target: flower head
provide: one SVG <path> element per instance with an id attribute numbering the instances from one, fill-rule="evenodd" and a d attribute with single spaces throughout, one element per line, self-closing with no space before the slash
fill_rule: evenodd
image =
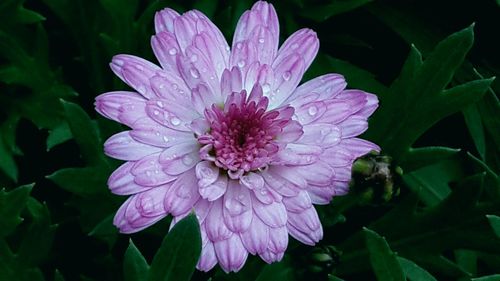
<path id="1" fill-rule="evenodd" d="M 344 78 L 337 74 L 324 75 L 298 86 L 299 82 L 316 55 L 320 44 L 314 31 L 305 29 L 294 32 L 278 50 L 279 24 L 273 5 L 260 1 L 242 15 L 238 23 L 231 49 L 217 27 L 203 14 L 195 10 L 180 14 L 168 8 L 158 12 L 155 17 L 156 34 L 150 42 L 161 67 L 135 56 L 119 54 L 112 59 L 111 69 L 137 92 L 116 91 L 103 94 L 96 98 L 96 110 L 103 116 L 129 126 L 131 130 L 118 133 L 105 142 L 105 153 L 111 157 L 127 161 L 110 176 L 108 186 L 116 194 L 130 196 L 117 212 L 113 223 L 124 233 L 138 232 L 170 214 L 174 217 L 172 225 L 194 209 L 200 223 L 203 249 L 197 268 L 208 271 L 218 263 L 227 272 L 241 269 L 249 253 L 259 256 L 268 263 L 280 260 L 287 246 L 289 235 L 306 244 L 313 245 L 323 237 L 322 227 L 313 204 L 327 204 L 333 196 L 345 194 L 348 188 L 353 160 L 379 147 L 356 137 L 367 129 L 367 119 L 379 105 L 376 96 L 359 90 L 347 90 Z"/>

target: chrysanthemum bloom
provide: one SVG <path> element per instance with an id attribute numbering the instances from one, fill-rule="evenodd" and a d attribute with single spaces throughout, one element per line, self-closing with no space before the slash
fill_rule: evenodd
<path id="1" fill-rule="evenodd" d="M 304 73 L 314 59 L 320 45 L 315 32 L 304 28 L 291 35 L 278 50 L 279 22 L 273 5 L 258 1 L 250 11 L 245 12 L 238 22 L 231 49 L 217 27 L 204 14 L 194 10 L 181 15 L 168 8 L 157 13 L 155 19 L 156 34 L 150 42 L 161 67 L 132 55 L 116 55 L 110 64 L 114 73 L 138 92 L 108 92 L 96 98 L 96 110 L 105 117 L 126 125 L 132 129 L 113 136 L 105 142 L 105 153 L 111 157 L 127 161 L 112 174 L 108 183 L 112 193 L 130 196 L 117 212 L 113 223 L 124 233 L 137 232 L 172 214 L 174 224 L 194 209 L 199 221 L 202 238 L 202 253 L 197 266 L 201 270 L 208 271 L 218 263 L 226 272 L 241 270 L 250 252 L 269 263 L 281 260 L 288 243 L 288 234 L 307 245 L 313 245 L 323 237 L 322 225 L 312 204 L 328 204 L 332 197 L 347 193 L 353 160 L 370 151 L 379 149 L 376 145 L 355 137 L 367 129 L 367 119 L 379 105 L 376 96 L 357 90 L 345 90 L 346 82 L 340 74 L 329 74 L 316 78 L 297 87 Z"/>

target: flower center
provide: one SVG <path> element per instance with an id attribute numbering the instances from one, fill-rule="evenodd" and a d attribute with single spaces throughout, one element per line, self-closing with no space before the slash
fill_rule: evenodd
<path id="1" fill-rule="evenodd" d="M 247 99 L 246 91 L 239 93 L 233 93 L 228 98 L 223 109 L 215 105 L 205 110 L 205 116 L 210 125 L 210 131 L 198 138 L 199 142 L 205 146 L 201 149 L 200 154 L 202 159 L 213 161 L 215 165 L 228 171 L 228 175 L 233 179 L 237 179 L 246 172 L 261 169 L 266 167 L 280 148 L 279 144 L 275 142 L 275 138 L 285 124 L 289 122 L 290 118 L 282 119 L 279 111 L 275 110 L 267 112 L 268 98 L 252 92 Z"/>

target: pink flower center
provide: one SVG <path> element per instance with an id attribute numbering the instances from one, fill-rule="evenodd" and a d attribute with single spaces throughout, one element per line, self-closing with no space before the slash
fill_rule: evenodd
<path id="1" fill-rule="evenodd" d="M 282 116 L 278 110 L 266 111 L 269 102 L 267 97 L 253 93 L 247 98 L 246 91 L 239 93 L 233 93 L 227 99 L 223 109 L 215 105 L 205 110 L 205 116 L 210 125 L 210 131 L 198 138 L 199 143 L 206 145 L 199 151 L 202 159 L 213 161 L 215 165 L 228 171 L 228 175 L 233 179 L 237 179 L 246 172 L 265 168 L 280 149 L 280 145 L 274 140 L 290 120 L 290 116 Z"/>

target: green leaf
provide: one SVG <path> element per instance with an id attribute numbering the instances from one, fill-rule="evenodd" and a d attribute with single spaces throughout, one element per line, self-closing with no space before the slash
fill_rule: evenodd
<path id="1" fill-rule="evenodd" d="M 459 159 L 451 158 L 425 167 L 403 175 L 403 180 L 414 192 L 418 192 L 420 198 L 426 205 L 431 206 L 437 205 L 451 193 L 451 190 L 448 184 L 453 181 L 459 180 L 463 178 L 464 172 L 460 164 Z"/>
<path id="2" fill-rule="evenodd" d="M 374 0 L 348 0 L 338 1 L 332 0 L 330 4 L 315 6 L 310 7 L 309 5 L 298 14 L 302 15 L 302 16 L 319 22 L 324 21 L 333 16 L 347 12 L 353 10 L 362 6 Z"/>
<path id="3" fill-rule="evenodd" d="M 500 281 L 500 274 L 497 274 L 493 275 L 485 276 L 477 278 L 472 278 L 471 281 Z"/>
<path id="4" fill-rule="evenodd" d="M 164 239 L 152 262 L 147 280 L 152 281 L 188 281 L 193 273 L 201 252 L 201 239 L 198 220 L 192 213 L 177 223 Z"/>
<path id="5" fill-rule="evenodd" d="M 17 182 L 18 176 L 18 170 L 11 151 L 9 151 L 3 139 L 3 135 L 0 135 L 0 170 L 1 170 L 11 179 L 15 182 Z"/>
<path id="6" fill-rule="evenodd" d="M 110 215 L 100 222 L 90 231 L 88 235 L 91 236 L 99 238 L 107 242 L 110 247 L 111 248 L 114 244 L 116 240 L 118 232 L 117 228 L 113 224 L 113 222 L 114 214 Z"/>
<path id="7" fill-rule="evenodd" d="M 259 274 L 255 281 L 288 281 L 295 280 L 293 273 L 293 267 L 288 264 L 287 259 L 285 259 L 280 262 L 275 263 L 264 266 L 262 270 Z"/>
<path id="8" fill-rule="evenodd" d="M 391 250 L 385 239 L 370 229 L 364 228 L 363 230 L 365 237 L 365 241 L 369 254 L 370 261 L 373 269 L 378 280 L 385 281 L 406 281 L 405 276 L 397 259 L 397 256 Z"/>
<path id="9" fill-rule="evenodd" d="M 462 150 L 458 149 L 455 149 L 447 147 L 429 146 L 428 147 L 416 148 L 410 148 L 406 157 L 405 168 L 409 170 L 415 170 L 435 163 L 446 159 L 451 157 L 455 155 Z"/>
<path id="10" fill-rule="evenodd" d="M 411 281 L 437 281 L 432 275 L 412 261 L 404 258 L 402 257 L 397 257 L 401 267 L 404 272 L 405 276 Z"/>
<path id="11" fill-rule="evenodd" d="M 49 131 L 49 134 L 47 138 L 46 143 L 47 151 L 49 151 L 54 147 L 67 141 L 71 139 L 72 137 L 71 131 L 69 127 L 68 123 L 65 122 L 60 124 L 60 125 Z"/>
<path id="12" fill-rule="evenodd" d="M 52 247 L 55 231 L 58 226 L 51 224 L 50 214 L 47 205 L 39 202 L 35 198 L 30 197 L 27 202 L 27 208 L 32 219 L 26 233 L 23 237 L 22 241 L 17 252 L 18 259 L 26 266 L 35 266 L 46 260 Z"/>
<path id="13" fill-rule="evenodd" d="M 483 127 L 481 116 L 478 110 L 477 105 L 468 105 L 462 112 L 464 116 L 465 122 L 467 126 L 475 145 L 478 152 L 482 159 L 485 159 L 486 149 L 485 133 Z"/>
<path id="14" fill-rule="evenodd" d="M 145 259 L 140 252 L 136 247 L 131 239 L 129 241 L 129 245 L 125 253 L 123 266 L 124 272 L 124 277 L 125 281 L 146 281 L 149 267 Z"/>
<path id="15" fill-rule="evenodd" d="M 64 277 L 59 270 L 56 269 L 54 276 L 54 281 L 65 281 Z"/>
<path id="16" fill-rule="evenodd" d="M 484 172 L 462 180 L 458 186 L 454 187 L 450 195 L 438 205 L 421 210 L 418 206 L 418 198 L 417 194 L 411 194 L 380 219 L 369 225 L 370 228 L 385 236 L 391 248 L 397 251 L 399 255 L 417 262 L 421 266 L 432 271 L 437 271 L 446 276 L 456 278 L 469 276 L 463 270 L 442 256 L 443 252 L 448 250 L 465 249 L 495 253 L 500 253 L 500 240 L 491 230 L 485 216 L 498 210 L 497 204 L 477 204 L 481 195 L 484 178 Z M 353 270 L 358 272 L 368 269 L 369 258 L 366 249 L 359 247 L 363 240 L 362 232 L 354 235 L 338 246 L 340 250 L 344 253 L 341 257 L 341 262 L 337 269 L 338 274 L 351 274 Z"/>
<path id="17" fill-rule="evenodd" d="M 406 162 L 410 163 L 415 160 L 408 157 L 411 146 L 424 132 L 441 119 L 479 100 L 491 84 L 492 79 L 484 79 L 472 81 L 455 87 L 451 89 L 446 89 L 454 74 L 463 61 L 473 42 L 473 31 L 471 26 L 448 37 L 438 44 L 435 49 L 424 62 L 420 64 L 420 54 L 413 48 L 400 76 L 393 84 L 390 91 L 386 94 L 381 96 L 381 106 L 374 115 L 371 121 L 372 125 L 367 133 L 367 137 L 382 146 L 385 151 L 400 161 L 401 165 L 406 169 Z"/>
<path id="18" fill-rule="evenodd" d="M 33 186 L 33 184 L 27 185 L 16 188 L 8 192 L 5 191 L 5 189 L 0 190 L 0 237 L 3 237 L 11 233 L 23 220 L 20 216 L 21 212 L 24 208 L 28 199 Z"/>
<path id="19" fill-rule="evenodd" d="M 107 192 L 107 180 L 109 168 L 100 166 L 98 167 L 72 168 L 65 168 L 57 171 L 45 177 L 54 182 L 60 187 L 72 193 L 82 196 L 87 196 L 105 193 Z"/>
<path id="20" fill-rule="evenodd" d="M 70 130 L 81 151 L 82 155 L 88 164 L 95 165 L 105 162 L 102 151 L 102 142 L 96 126 L 85 112 L 76 104 L 61 100 Z"/>
<path id="21" fill-rule="evenodd" d="M 486 216 L 494 232 L 497 236 L 499 239 L 500 237 L 500 217 L 495 215 L 488 215 Z"/>

